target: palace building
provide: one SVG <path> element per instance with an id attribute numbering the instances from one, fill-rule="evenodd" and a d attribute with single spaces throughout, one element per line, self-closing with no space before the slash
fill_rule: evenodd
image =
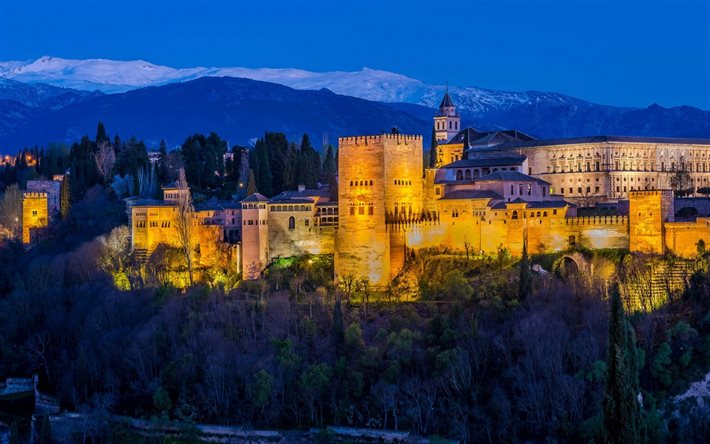
<path id="1" fill-rule="evenodd" d="M 541 141 L 518 130 L 485 132 L 461 127 L 460 117 L 447 90 L 434 121 L 437 165 L 424 169 L 422 136 L 391 134 L 339 138 L 338 191 L 328 189 L 287 191 L 271 198 L 256 193 L 239 202 L 210 202 L 197 207 L 193 214 L 196 236 L 194 248 L 200 252 L 199 260 L 206 265 L 217 243 L 235 246 L 244 279 L 255 279 L 276 259 L 309 254 L 334 254 L 335 279 L 347 276 L 367 279 L 374 288 L 384 288 L 403 266 L 407 251 L 443 246 L 452 251 L 492 254 L 504 248 L 519 257 L 525 244 L 530 253 L 560 251 L 576 245 L 592 248 L 622 248 L 640 252 L 694 256 L 699 239 L 710 244 L 710 217 L 675 223 L 675 201 L 670 182 L 678 171 L 688 171 L 691 193 L 710 184 L 710 140 L 694 140 L 604 136 Z M 161 244 L 174 245 L 175 188 L 164 188 L 164 201 L 128 200 L 133 250 L 147 256 Z M 578 216 L 578 208 L 597 204 L 621 209 L 612 215 Z"/>

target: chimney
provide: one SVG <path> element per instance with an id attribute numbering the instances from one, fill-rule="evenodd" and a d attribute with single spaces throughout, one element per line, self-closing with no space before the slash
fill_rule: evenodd
<path id="1" fill-rule="evenodd" d="M 306 188 L 305 185 L 301 184 L 299 184 L 297 188 L 298 192 L 302 192 L 305 191 Z"/>

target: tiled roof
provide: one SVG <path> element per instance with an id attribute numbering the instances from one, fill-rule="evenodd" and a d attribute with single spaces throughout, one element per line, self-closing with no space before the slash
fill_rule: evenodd
<path id="1" fill-rule="evenodd" d="M 477 199 L 503 199 L 500 195 L 490 190 L 454 190 L 456 191 L 449 192 L 443 197 L 439 200 L 454 200 Z"/>
<path id="2" fill-rule="evenodd" d="M 253 193 L 253 194 L 242 200 L 242 202 L 265 202 L 269 200 L 268 198 L 259 193 Z"/>
<path id="3" fill-rule="evenodd" d="M 485 167 L 509 165 L 521 165 L 526 160 L 526 156 L 508 156 L 506 157 L 485 158 L 473 159 L 464 159 L 452 162 L 452 163 L 442 166 L 442 168 L 458 168 L 481 167 Z"/>
<path id="4" fill-rule="evenodd" d="M 529 181 L 541 183 L 546 184 L 550 184 L 542 179 L 535 178 L 516 171 L 497 171 L 490 174 L 481 177 L 476 180 L 479 181 Z"/>

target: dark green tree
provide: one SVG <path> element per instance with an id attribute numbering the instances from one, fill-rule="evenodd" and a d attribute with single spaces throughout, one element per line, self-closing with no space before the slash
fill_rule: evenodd
<path id="1" fill-rule="evenodd" d="M 527 236 L 524 236 L 523 243 L 522 258 L 521 256 L 519 275 L 519 288 L 518 295 L 520 300 L 524 299 L 532 293 L 532 280 L 530 262 L 527 251 Z"/>
<path id="2" fill-rule="evenodd" d="M 159 159 L 156 172 L 158 178 L 159 184 L 165 184 L 169 182 L 170 178 L 169 160 L 166 143 L 164 139 L 161 139 L 159 146 L 160 159 Z"/>
<path id="3" fill-rule="evenodd" d="M 642 409 L 639 400 L 639 355 L 636 346 L 634 330 L 625 316 L 623 305 L 619 293 L 618 284 L 613 284 L 610 290 L 611 299 L 610 305 L 609 331 L 607 365 L 607 381 L 603 404 L 605 434 L 607 442 L 614 444 L 633 444 L 643 442 Z"/>
<path id="4" fill-rule="evenodd" d="M 320 157 L 318 153 L 312 146 L 308 135 L 304 134 L 302 138 L 298 159 L 298 185 L 304 185 L 309 189 L 315 189 L 317 186 L 318 180 L 321 174 L 320 170 L 321 166 Z"/>
<path id="5" fill-rule="evenodd" d="M 98 145 L 102 143 L 103 142 L 109 142 L 110 144 L 110 140 L 106 132 L 103 122 L 99 121 L 97 127 L 97 131 L 95 141 L 96 145 Z"/>
<path id="6" fill-rule="evenodd" d="M 285 166 L 284 175 L 284 180 L 283 182 L 284 190 L 291 190 L 295 189 L 298 184 L 297 182 L 299 177 L 299 170 L 298 172 L 299 164 L 298 160 L 299 158 L 299 153 L 295 143 L 291 142 L 289 145 L 289 152 L 288 159 Z"/>
<path id="7" fill-rule="evenodd" d="M 66 220 L 68 216 L 71 205 L 71 190 L 70 175 L 65 175 L 60 187 L 60 212 L 62 220 Z"/>
<path id="8" fill-rule="evenodd" d="M 270 197 L 274 194 L 273 181 L 273 177 L 269 160 L 268 148 L 265 141 L 261 140 L 256 143 L 255 151 L 256 153 L 256 167 L 255 171 L 256 177 L 256 186 L 260 191 L 260 193 Z"/>
<path id="9" fill-rule="evenodd" d="M 333 334 L 334 344 L 338 353 L 341 349 L 344 342 L 345 336 L 345 331 L 342 311 L 341 300 L 340 295 L 336 295 L 335 305 L 333 311 Z"/>
<path id="10" fill-rule="evenodd" d="M 72 145 L 69 157 L 70 167 L 70 173 L 72 177 L 72 185 L 71 189 L 72 195 L 72 202 L 76 202 L 83 199 L 85 192 L 91 187 L 99 182 L 99 175 L 94 154 L 95 144 L 89 140 L 88 136 L 84 136 L 79 143 L 75 143 Z"/>
<path id="11" fill-rule="evenodd" d="M 329 144 L 326 153 L 322 166 L 321 171 L 321 179 L 322 183 L 330 183 L 330 177 L 337 175 L 337 171 L 334 153 L 332 145 Z"/>
<path id="12" fill-rule="evenodd" d="M 255 177 L 254 172 L 251 168 L 249 171 L 249 175 L 246 192 L 246 196 L 249 196 L 253 194 L 258 192 L 257 186 L 256 185 L 256 181 Z"/>

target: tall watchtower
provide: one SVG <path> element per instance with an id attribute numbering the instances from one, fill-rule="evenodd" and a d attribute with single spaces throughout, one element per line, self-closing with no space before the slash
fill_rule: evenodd
<path id="1" fill-rule="evenodd" d="M 655 190 L 653 191 L 632 191 L 629 195 L 629 248 L 631 252 L 636 252 L 664 254 L 666 250 L 665 241 L 665 222 L 672 222 L 674 214 L 674 200 L 673 191 L 667 190 Z"/>
<path id="2" fill-rule="evenodd" d="M 49 221 L 48 206 L 48 194 L 45 192 L 24 192 L 22 199 L 22 242 L 26 245 L 31 243 L 36 240 L 35 236 L 36 230 L 46 227 Z"/>
<path id="3" fill-rule="evenodd" d="M 359 278 L 367 278 L 371 286 L 382 288 L 390 282 L 393 271 L 390 262 L 390 234 L 387 227 L 388 221 L 417 219 L 422 210 L 422 137 L 396 134 L 385 134 L 372 136 L 344 137 L 339 139 L 339 169 L 338 174 L 339 228 L 336 236 L 335 273 L 337 279 L 347 275 Z"/>
<path id="4" fill-rule="evenodd" d="M 438 143 L 446 143 L 458 133 L 460 129 L 460 117 L 450 96 L 447 88 L 439 107 L 439 113 L 434 117 L 435 135 Z"/>
<path id="5" fill-rule="evenodd" d="M 267 206 L 268 198 L 258 193 L 255 193 L 241 201 L 242 207 L 242 274 L 244 279 L 256 279 L 260 277 L 261 272 L 268 263 L 269 258 L 268 241 L 268 210 Z"/>

